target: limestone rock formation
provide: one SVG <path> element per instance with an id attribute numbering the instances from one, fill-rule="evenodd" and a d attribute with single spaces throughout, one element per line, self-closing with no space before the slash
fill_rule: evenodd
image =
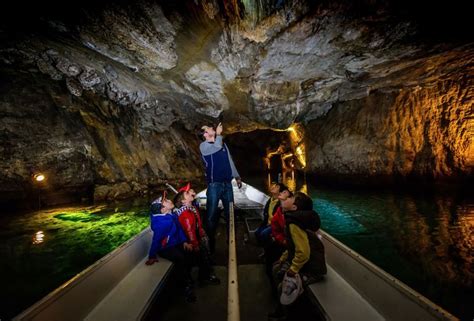
<path id="1" fill-rule="evenodd" d="M 372 1 L 355 4 L 344 1 L 315 3 L 311 1 L 226 1 L 216 0 L 171 2 L 145 0 L 136 2 L 75 3 L 73 9 L 44 4 L 21 11 L 21 15 L 5 16 L 1 23 L 0 76 L 1 189 L 4 201 L 24 199 L 36 189 L 93 195 L 99 200 L 137 195 L 171 178 L 202 179 L 196 131 L 203 123 L 215 122 L 223 114 L 227 133 L 248 132 L 257 129 L 285 129 L 295 123 L 302 124 L 306 137 L 306 171 L 331 178 L 392 182 L 398 179 L 453 180 L 471 176 L 474 159 L 472 103 L 473 93 L 474 43 L 459 22 L 448 25 L 443 38 L 434 22 L 442 11 L 431 17 L 407 2 Z M 48 186 L 39 187 L 31 183 L 31 175 L 38 170 L 49 172 Z"/>
<path id="2" fill-rule="evenodd" d="M 376 92 L 365 98 L 339 104 L 322 119 L 312 122 L 306 130 L 312 134 L 308 141 L 309 171 L 317 173 L 321 176 L 340 181 L 358 180 L 359 182 L 392 183 L 414 178 L 418 181 L 432 182 L 436 180 L 458 182 L 467 179 L 472 173 L 473 166 L 472 121 L 473 104 L 468 88 L 473 88 L 472 79 L 463 78 L 439 82 L 434 86 L 419 88 L 415 91 L 405 90 L 389 93 Z"/>

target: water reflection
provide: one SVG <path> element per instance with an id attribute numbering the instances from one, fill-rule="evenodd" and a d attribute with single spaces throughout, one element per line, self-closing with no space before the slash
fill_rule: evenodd
<path id="1" fill-rule="evenodd" d="M 308 189 L 306 181 L 304 174 L 299 174 L 299 172 L 293 170 L 291 171 L 284 171 L 280 173 L 268 172 L 267 175 L 266 186 L 266 190 L 268 190 L 273 182 L 280 182 L 284 184 L 293 192 L 301 191 L 308 194 Z M 303 177 L 298 177 L 301 175 Z"/>
<path id="2" fill-rule="evenodd" d="M 38 231 L 38 233 L 37 231 L 33 237 L 33 244 L 39 244 L 44 242 L 44 236 L 45 236 L 43 231 Z"/>
<path id="3" fill-rule="evenodd" d="M 418 265 L 424 272 L 424 277 L 451 285 L 456 284 L 460 286 L 472 287 L 474 278 L 472 245 L 474 225 L 474 213 L 473 206 L 457 206 L 452 198 L 418 199 L 408 194 L 401 197 L 393 197 L 388 207 L 392 215 L 388 216 L 387 226 L 391 226 L 393 238 L 401 254 Z"/>

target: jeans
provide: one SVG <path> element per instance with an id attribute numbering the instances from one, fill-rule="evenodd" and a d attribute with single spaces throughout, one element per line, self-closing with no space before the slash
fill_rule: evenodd
<path id="1" fill-rule="evenodd" d="M 234 201 L 233 195 L 233 191 L 231 182 L 214 182 L 208 184 L 207 192 L 206 194 L 207 198 L 207 202 L 206 204 L 207 208 L 206 227 L 206 231 L 210 240 L 210 244 L 211 252 L 214 252 L 215 248 L 215 235 L 217 228 L 220 216 L 218 206 L 219 200 L 223 200 L 222 201 L 224 208 L 225 218 L 227 226 L 227 231 L 228 233 L 229 209 L 229 203 Z"/>
<path id="2" fill-rule="evenodd" d="M 271 243 L 271 231 L 272 233 L 271 226 L 269 225 L 265 226 L 260 226 L 255 232 L 255 236 L 258 243 L 258 245 L 265 246 Z"/>

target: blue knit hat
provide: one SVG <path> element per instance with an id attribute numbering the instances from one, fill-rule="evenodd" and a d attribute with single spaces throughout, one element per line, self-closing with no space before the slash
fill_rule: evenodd
<path id="1" fill-rule="evenodd" d="M 150 209 L 151 214 L 161 214 L 162 202 L 162 198 L 160 197 L 152 202 Z"/>

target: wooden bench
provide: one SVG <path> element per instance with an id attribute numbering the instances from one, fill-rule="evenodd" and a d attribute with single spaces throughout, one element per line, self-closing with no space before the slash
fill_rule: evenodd
<path id="1" fill-rule="evenodd" d="M 332 268 L 328 265 L 328 273 L 323 281 L 311 284 L 307 287 L 307 291 L 312 295 L 326 320 L 341 321 L 362 321 L 385 320 L 363 297 Z"/>
<path id="2" fill-rule="evenodd" d="M 63 321 L 96 320 L 112 320 L 117 321 L 124 320 L 139 320 L 143 317 L 154 297 L 160 290 L 171 270 L 173 265 L 170 261 L 160 258 L 158 263 L 151 266 L 145 265 L 152 238 L 152 231 L 148 227 L 135 237 L 123 244 L 118 248 L 104 257 L 17 316 L 13 320 Z"/>

